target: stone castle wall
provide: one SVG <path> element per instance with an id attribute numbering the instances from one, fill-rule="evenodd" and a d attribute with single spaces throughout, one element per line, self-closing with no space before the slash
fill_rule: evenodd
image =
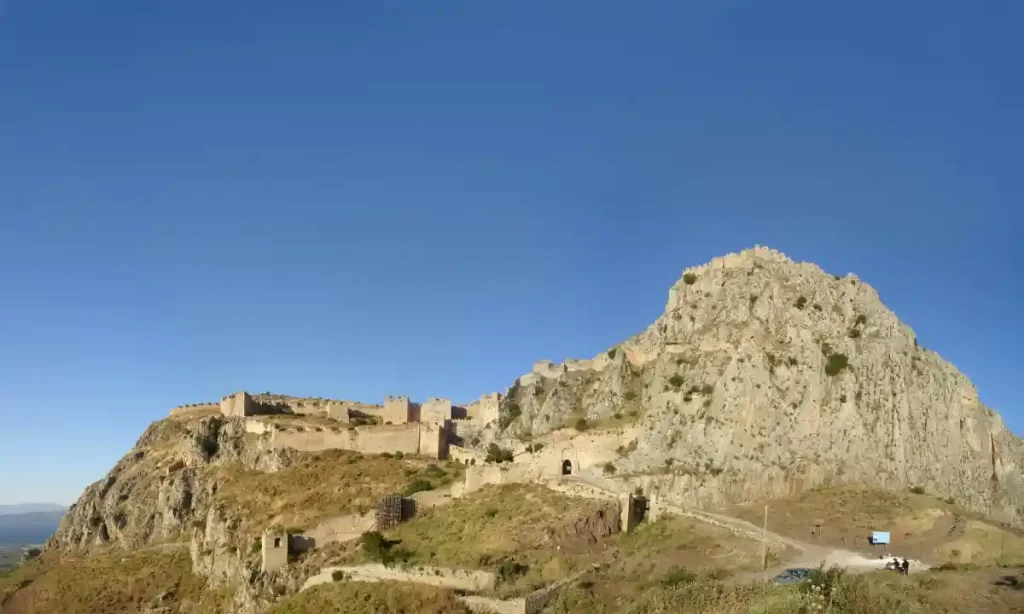
<path id="1" fill-rule="evenodd" d="M 431 397 L 420 406 L 420 421 L 425 423 L 430 422 L 442 422 L 453 418 L 451 399 L 447 399 Z"/>
<path id="2" fill-rule="evenodd" d="M 223 398 L 220 402 L 220 409 L 222 414 L 227 417 L 244 417 L 258 414 L 258 406 L 250 395 L 245 392 L 237 392 Z"/>
<path id="3" fill-rule="evenodd" d="M 307 452 L 315 452 L 334 449 L 350 450 L 370 454 L 401 452 L 405 454 L 422 455 L 443 460 L 448 456 L 447 425 L 408 423 L 401 425 L 373 426 L 354 428 L 327 429 L 320 427 L 284 427 L 279 430 L 268 426 L 270 447 L 276 449 L 284 448 Z M 255 432 L 259 427 L 246 425 L 247 432 Z"/>
<path id="4" fill-rule="evenodd" d="M 413 408 L 408 396 L 389 396 L 385 397 L 384 406 L 380 413 L 380 418 L 385 424 L 390 423 L 394 425 L 403 424 L 413 421 Z"/>
<path id="5" fill-rule="evenodd" d="M 404 568 L 391 567 L 378 563 L 372 563 L 356 566 L 338 566 L 323 568 L 321 573 L 311 577 L 304 583 L 301 590 L 332 581 L 334 572 L 342 572 L 346 581 L 365 582 L 395 581 L 400 582 L 410 582 L 473 592 L 492 590 L 495 585 L 495 574 L 487 571 L 420 566 Z"/>
<path id="6" fill-rule="evenodd" d="M 220 409 L 220 403 L 196 403 L 198 404 L 184 405 L 173 408 L 169 411 L 169 416 L 173 417 L 180 416 L 185 416 L 197 413 L 202 413 Z"/>

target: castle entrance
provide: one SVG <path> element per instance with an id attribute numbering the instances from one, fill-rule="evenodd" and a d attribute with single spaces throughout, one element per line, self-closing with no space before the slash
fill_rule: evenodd
<path id="1" fill-rule="evenodd" d="M 560 469 L 559 474 L 563 476 L 577 474 L 579 471 L 579 465 L 577 455 L 575 449 L 571 446 L 562 450 L 560 457 L 561 460 L 559 468 Z"/>

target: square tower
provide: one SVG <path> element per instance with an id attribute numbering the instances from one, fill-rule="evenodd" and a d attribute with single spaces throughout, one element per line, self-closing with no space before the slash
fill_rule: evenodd
<path id="1" fill-rule="evenodd" d="M 227 417 L 242 417 L 256 415 L 256 404 L 250 395 L 243 391 L 234 393 L 223 398 L 220 402 L 220 410 L 223 415 Z"/>
<path id="2" fill-rule="evenodd" d="M 411 421 L 412 413 L 412 406 L 408 396 L 403 395 L 401 396 L 386 396 L 383 409 L 381 413 L 381 418 L 384 423 L 399 424 L 405 424 Z"/>
<path id="3" fill-rule="evenodd" d="M 452 419 L 452 404 L 450 399 L 432 397 L 422 404 L 420 412 L 420 421 L 427 423 L 437 423 Z"/>
<path id="4" fill-rule="evenodd" d="M 478 407 L 477 416 L 477 420 L 483 425 L 498 421 L 500 414 L 500 407 L 501 395 L 496 392 L 481 396 Z"/>
<path id="5" fill-rule="evenodd" d="M 267 572 L 272 572 L 286 567 L 288 560 L 288 545 L 289 537 L 287 533 L 283 531 L 271 528 L 264 531 L 262 538 L 262 571 Z"/>

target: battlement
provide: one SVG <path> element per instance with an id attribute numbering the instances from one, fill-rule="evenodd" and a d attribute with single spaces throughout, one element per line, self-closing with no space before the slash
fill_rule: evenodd
<path id="1" fill-rule="evenodd" d="M 228 395 L 221 399 L 220 404 L 220 410 L 223 415 L 229 417 L 244 417 L 258 414 L 258 406 L 247 392 L 242 391 Z"/>
<path id="2" fill-rule="evenodd" d="M 399 396 L 386 396 L 381 414 L 381 418 L 384 423 L 399 424 L 403 424 L 414 421 L 413 410 L 413 405 L 410 401 L 409 397 L 405 395 Z"/>
<path id="3" fill-rule="evenodd" d="M 434 423 L 453 419 L 453 410 L 451 400 L 446 398 L 441 398 L 431 397 L 420 406 L 420 422 Z"/>

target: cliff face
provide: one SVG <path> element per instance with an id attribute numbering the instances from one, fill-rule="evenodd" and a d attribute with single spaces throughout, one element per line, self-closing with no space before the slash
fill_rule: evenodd
<path id="1" fill-rule="evenodd" d="M 288 577 L 269 577 L 258 573 L 260 567 L 259 550 L 253 547 L 254 536 L 236 530 L 245 519 L 217 496 L 223 485 L 215 469 L 227 465 L 271 472 L 288 462 L 288 455 L 263 449 L 257 440 L 246 441 L 243 420 L 221 417 L 218 412 L 208 416 L 188 418 L 174 417 L 154 422 L 133 447 L 103 479 L 89 486 L 65 515 L 57 531 L 46 544 L 46 551 L 103 551 L 105 546 L 114 545 L 132 553 L 151 546 L 180 544 L 190 552 L 193 571 L 206 579 L 210 589 L 237 585 L 233 611 L 241 613 L 260 612 L 282 588 L 293 588 Z"/>
<path id="2" fill-rule="evenodd" d="M 795 263 L 775 250 L 756 248 L 689 269 L 671 289 L 665 311 L 647 330 L 590 361 L 570 361 L 562 365 L 541 364 L 516 382 L 503 406 L 504 432 L 483 434 L 482 441 L 519 439 L 585 420 L 592 423 L 610 420 L 638 422 L 641 434 L 617 467 L 677 502 L 713 506 L 781 495 L 820 484 L 865 483 L 891 488 L 920 486 L 969 507 L 1017 523 L 1024 517 L 1024 444 L 1005 428 L 998 414 L 982 405 L 972 384 L 951 365 L 919 344 L 913 332 L 885 307 L 874 290 L 854 276 L 831 276 L 813 264 Z"/>

